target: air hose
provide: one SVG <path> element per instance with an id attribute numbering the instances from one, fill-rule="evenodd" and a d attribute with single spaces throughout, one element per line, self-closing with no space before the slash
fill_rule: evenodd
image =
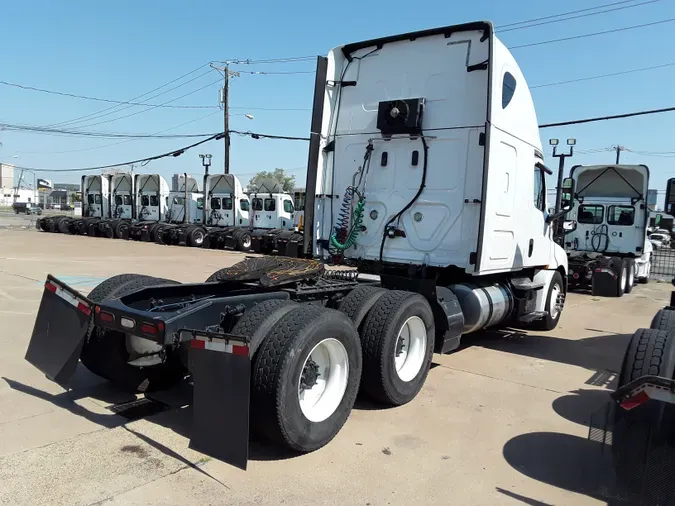
<path id="1" fill-rule="evenodd" d="M 350 186 L 346 189 L 338 219 L 338 224 L 335 228 L 330 238 L 331 245 L 339 251 L 343 251 L 349 248 L 355 244 L 361 229 L 361 225 L 363 221 L 363 217 L 366 200 L 364 195 L 359 192 L 354 186 Z M 354 195 L 359 196 L 353 211 L 351 212 Z"/>

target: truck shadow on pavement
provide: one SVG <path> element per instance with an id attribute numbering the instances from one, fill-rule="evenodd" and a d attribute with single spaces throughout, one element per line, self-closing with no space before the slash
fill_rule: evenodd
<path id="1" fill-rule="evenodd" d="M 509 440 L 503 447 L 503 458 L 518 472 L 528 477 L 549 485 L 605 502 L 611 506 L 643 504 L 634 491 L 627 490 L 617 479 L 612 458 L 611 399 L 609 390 L 580 389 L 561 396 L 553 401 L 552 408 L 559 416 L 578 425 L 582 430 L 573 431 L 578 435 L 544 431 L 521 434 Z"/>
<path id="2" fill-rule="evenodd" d="M 168 429 L 185 438 L 190 439 L 192 423 L 192 387 L 187 380 L 167 391 L 146 394 L 145 398 L 141 395 L 139 401 L 135 394 L 122 391 L 88 371 L 82 364 L 78 364 L 70 389 L 61 393 L 53 394 L 6 377 L 1 377 L 11 389 L 42 400 L 107 429 L 123 428 L 157 450 L 191 467 L 196 467 L 194 463 L 170 448 L 134 430 L 126 425 L 141 419 Z M 267 461 L 272 460 L 284 460 L 300 456 L 301 454 L 280 448 L 251 432 L 249 442 L 249 460 Z M 359 395 L 353 408 L 357 410 L 378 410 L 387 408 Z M 77 403 L 85 398 L 99 405 L 100 409 L 94 411 Z M 124 405 L 135 404 L 132 408 L 124 410 Z"/>
<path id="3" fill-rule="evenodd" d="M 474 336 L 468 336 L 463 342 L 463 348 L 477 346 L 505 353 L 552 361 L 584 368 L 595 371 L 605 371 L 618 373 L 622 365 L 623 357 L 632 336 L 628 334 L 613 334 L 590 337 L 575 340 L 544 335 L 527 334 L 514 330 L 489 330 Z"/>

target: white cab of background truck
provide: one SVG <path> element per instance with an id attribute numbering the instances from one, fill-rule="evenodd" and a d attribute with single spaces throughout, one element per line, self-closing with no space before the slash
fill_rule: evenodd
<path id="1" fill-rule="evenodd" d="M 88 217 L 109 218 L 109 199 L 110 195 L 109 184 L 109 177 L 100 175 L 84 175 L 81 181 L 83 209 L 82 213 L 83 217 Z"/>
<path id="2" fill-rule="evenodd" d="M 625 256 L 634 257 L 636 268 L 635 277 L 642 278 L 648 276 L 652 249 L 651 244 L 647 239 L 647 231 L 649 216 L 646 200 L 649 182 L 649 168 L 644 165 L 602 165 L 584 166 L 578 165 L 571 169 L 570 176 L 575 182 L 574 208 L 567 219 L 576 222 L 576 228 L 565 235 L 565 246 L 571 252 L 597 253 L 608 256 Z"/>
<path id="3" fill-rule="evenodd" d="M 136 203 L 137 214 L 136 218 L 140 221 L 159 221 L 164 220 L 168 207 L 169 186 L 165 179 L 159 174 L 136 174 L 135 179 Z"/>
<path id="4" fill-rule="evenodd" d="M 169 195 L 169 208 L 164 221 L 171 223 L 184 223 L 187 217 L 187 222 L 192 223 L 201 223 L 203 214 L 202 209 L 204 199 L 197 180 L 193 177 L 189 175 L 179 175 L 178 178 L 174 177 L 173 180 L 177 179 L 178 185 L 172 189 Z M 186 194 L 187 196 L 187 216 L 185 215 L 186 211 Z"/>
<path id="5" fill-rule="evenodd" d="M 111 217 L 119 219 L 132 219 L 134 216 L 134 179 L 132 174 L 115 174 L 110 177 L 111 199 Z"/>
<path id="6" fill-rule="evenodd" d="M 292 196 L 286 193 L 274 192 L 267 193 L 263 192 L 253 192 L 248 194 L 250 200 L 251 216 L 251 225 L 253 228 L 274 229 L 294 229 L 295 210 Z"/>
<path id="7" fill-rule="evenodd" d="M 240 181 L 234 174 L 213 174 L 205 177 L 206 213 L 207 225 L 221 227 L 248 227 L 250 222 L 249 216 L 250 210 L 250 204 L 249 197 L 244 192 Z"/>

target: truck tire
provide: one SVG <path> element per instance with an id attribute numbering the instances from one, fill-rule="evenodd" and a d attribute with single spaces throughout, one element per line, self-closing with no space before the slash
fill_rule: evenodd
<path id="1" fill-rule="evenodd" d="M 143 241 L 150 242 L 156 242 L 157 236 L 156 237 L 156 232 L 157 228 L 161 225 L 158 223 L 154 223 L 148 227 L 147 232 L 147 234 L 148 232 L 147 241 L 143 234 L 141 237 L 142 242 Z"/>
<path id="2" fill-rule="evenodd" d="M 130 236 L 130 224 L 127 222 L 119 222 L 115 228 L 115 238 L 120 239 L 128 240 Z"/>
<path id="3" fill-rule="evenodd" d="M 653 319 L 651 323 L 650 328 L 656 330 L 669 331 L 675 330 L 675 309 L 667 308 L 663 308 L 657 312 Z"/>
<path id="4" fill-rule="evenodd" d="M 551 280 L 546 298 L 546 302 L 545 309 L 547 312 L 546 316 L 532 323 L 531 327 L 536 330 L 545 331 L 549 331 L 555 329 L 560 319 L 564 306 L 565 296 L 563 280 L 561 273 L 556 271 Z"/>
<path id="5" fill-rule="evenodd" d="M 128 274 L 120 274 L 111 277 L 102 282 L 89 292 L 87 298 L 93 302 L 98 303 L 105 299 L 108 295 L 110 293 L 129 281 L 138 278 L 153 278 L 149 276 L 139 274 L 130 273 Z"/>
<path id="6" fill-rule="evenodd" d="M 630 294 L 635 284 L 635 272 L 636 268 L 635 263 L 632 259 L 624 259 L 627 267 L 627 274 L 625 286 L 624 291 L 625 294 Z"/>
<path id="7" fill-rule="evenodd" d="M 169 388 L 177 383 L 185 377 L 186 371 L 178 360 L 170 358 L 164 364 L 141 368 L 132 366 L 127 363 L 129 356 L 126 346 L 126 341 L 124 333 L 112 331 L 102 332 L 98 327 L 93 327 L 83 347 L 80 359 L 85 367 L 95 374 L 109 381 L 122 390 L 134 392 L 142 391 L 147 392 Z M 121 274 L 108 279 L 98 286 L 87 297 L 94 302 L 100 302 L 104 299 L 118 297 L 142 287 L 147 287 L 174 281 L 160 279 L 149 276 L 134 274 Z"/>
<path id="8" fill-rule="evenodd" d="M 381 287 L 373 286 L 358 286 L 346 295 L 337 305 L 337 310 L 342 312 L 348 316 L 354 323 L 359 332 L 362 332 L 362 325 L 365 318 L 368 313 L 378 300 L 385 294 L 387 290 Z"/>
<path id="9" fill-rule="evenodd" d="M 236 247 L 238 251 L 249 252 L 251 249 L 252 240 L 250 232 L 244 230 L 240 230 L 235 232 L 235 236 L 237 243 Z"/>
<path id="10" fill-rule="evenodd" d="M 319 449 L 332 440 L 346 422 L 357 396 L 362 367 L 361 349 L 357 331 L 347 316 L 337 311 L 316 306 L 302 305 L 286 313 L 266 336 L 253 360 L 251 391 L 251 417 L 252 427 L 263 436 L 297 452 L 309 452 Z"/>
<path id="11" fill-rule="evenodd" d="M 244 336 L 250 339 L 250 356 L 253 357 L 264 338 L 284 315 L 296 307 L 297 303 L 289 300 L 275 299 L 264 301 L 255 305 L 244 313 L 244 314 L 232 329 L 231 334 L 235 335 Z"/>
<path id="12" fill-rule="evenodd" d="M 610 268 L 616 273 L 617 277 L 616 296 L 621 298 L 624 294 L 626 282 L 627 276 L 627 266 L 625 261 L 621 258 L 617 257 L 610 258 Z"/>
<path id="13" fill-rule="evenodd" d="M 166 244 L 165 237 L 165 232 L 168 227 L 168 225 L 158 224 L 154 229 L 154 242 L 162 245 Z"/>
<path id="14" fill-rule="evenodd" d="M 663 445 L 675 446 L 675 437 L 672 428 L 675 423 L 675 410 L 672 406 L 649 400 L 647 403 L 628 412 L 618 405 L 615 412 L 612 445 L 615 471 L 622 482 L 631 488 L 640 487 L 646 478 L 641 471 L 663 465 L 658 446 Z M 671 378 L 675 378 L 675 336 L 666 331 L 651 329 L 638 329 L 633 335 L 626 353 L 619 379 L 619 386 L 623 386 L 643 376 L 651 375 Z M 649 463 L 651 459 L 658 461 Z"/>
<path id="15" fill-rule="evenodd" d="M 650 259 L 647 263 L 647 271 L 646 276 L 638 278 L 637 277 L 637 282 L 638 282 L 642 284 L 646 284 L 649 282 L 649 278 L 651 270 L 651 261 Z"/>
<path id="16" fill-rule="evenodd" d="M 222 281 L 222 277 L 225 272 L 226 272 L 228 268 L 224 268 L 220 269 L 209 276 L 205 281 L 206 283 Z"/>
<path id="17" fill-rule="evenodd" d="M 430 368 L 435 340 L 435 329 L 433 312 L 428 302 L 422 295 L 404 291 L 388 291 L 379 298 L 365 318 L 361 335 L 363 358 L 363 375 L 361 383 L 362 390 L 372 397 L 384 403 L 396 406 L 405 404 L 415 398 L 423 386 Z"/>
<path id="18" fill-rule="evenodd" d="M 188 229 L 187 236 L 187 245 L 193 247 L 202 247 L 206 236 L 206 230 L 199 226 L 194 226 Z"/>
<path id="19" fill-rule="evenodd" d="M 56 220 L 56 228 L 58 232 L 64 234 L 68 234 L 69 232 L 69 225 L 70 219 L 67 217 L 62 217 Z"/>

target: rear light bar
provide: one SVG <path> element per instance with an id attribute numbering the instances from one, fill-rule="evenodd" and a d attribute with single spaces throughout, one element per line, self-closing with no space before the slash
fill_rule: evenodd
<path id="1" fill-rule="evenodd" d="M 53 293 L 75 307 L 84 314 L 88 316 L 91 314 L 91 308 L 87 303 L 56 284 L 48 280 L 45 284 L 45 289 L 50 292 Z"/>

